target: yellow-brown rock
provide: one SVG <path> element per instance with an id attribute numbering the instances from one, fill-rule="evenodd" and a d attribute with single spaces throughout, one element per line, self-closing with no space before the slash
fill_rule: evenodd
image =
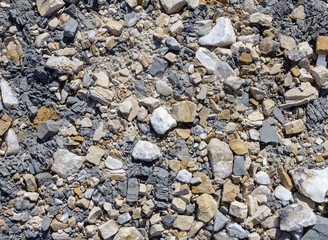
<path id="1" fill-rule="evenodd" d="M 0 120 L 0 136 L 4 135 L 9 128 L 11 124 L 12 120 L 7 114 L 4 114 Z"/>
<path id="2" fill-rule="evenodd" d="M 197 114 L 196 112 L 197 106 L 197 105 L 189 101 L 182 101 L 184 102 L 180 102 L 173 105 L 173 117 L 176 121 L 181 122 L 193 122 Z"/>
<path id="3" fill-rule="evenodd" d="M 319 54 L 324 55 L 328 55 L 328 36 L 318 36 L 316 43 L 316 53 Z"/>
<path id="4" fill-rule="evenodd" d="M 17 65 L 21 65 L 21 59 L 24 53 L 21 47 L 21 45 L 19 41 L 17 40 L 13 40 L 15 41 L 10 41 L 8 45 L 7 46 L 6 50 L 8 59 L 12 61 Z"/>
<path id="5" fill-rule="evenodd" d="M 243 155 L 247 153 L 248 151 L 248 143 L 243 141 L 244 140 L 238 139 L 234 139 L 236 140 L 231 140 L 229 143 L 229 145 L 231 149 L 235 154 L 239 155 Z"/>
<path id="6" fill-rule="evenodd" d="M 290 177 L 289 176 L 284 169 L 282 165 L 281 164 L 278 168 L 278 174 L 281 181 L 281 184 L 286 188 L 289 190 L 291 190 L 293 188 L 293 184 Z"/>
<path id="7" fill-rule="evenodd" d="M 197 212 L 197 218 L 202 221 L 205 222 L 207 222 L 211 220 L 217 210 L 217 204 L 213 197 L 211 195 L 204 193 L 206 194 L 202 194 L 197 200 L 198 209 Z"/>

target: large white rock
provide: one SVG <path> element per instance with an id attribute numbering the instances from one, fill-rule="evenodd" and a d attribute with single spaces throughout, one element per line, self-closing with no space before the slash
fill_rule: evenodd
<path id="1" fill-rule="evenodd" d="M 288 58 L 293 61 L 297 62 L 306 57 L 311 57 L 313 53 L 313 49 L 312 48 L 309 44 L 308 42 L 302 42 L 298 44 L 298 46 L 293 48 L 288 51 Z"/>
<path id="2" fill-rule="evenodd" d="M 45 68 L 47 68 L 58 71 L 61 74 L 72 74 L 82 70 L 83 66 L 83 62 L 77 59 L 70 60 L 70 59 L 64 56 L 55 57 L 53 56 L 46 61 Z"/>
<path id="3" fill-rule="evenodd" d="M 160 0 L 161 3 L 166 12 L 169 14 L 175 13 L 179 11 L 187 4 L 187 0 Z"/>
<path id="4" fill-rule="evenodd" d="M 213 28 L 207 35 L 202 37 L 198 40 L 200 45 L 209 46 L 226 47 L 231 45 L 236 42 L 236 36 L 231 22 L 229 18 L 220 17 L 220 18 L 216 20 L 216 24 Z"/>
<path id="5" fill-rule="evenodd" d="M 233 167 L 233 154 L 228 144 L 219 140 L 220 139 L 212 138 L 207 147 L 209 160 L 210 160 L 215 177 L 224 178 L 222 179 L 226 178 L 231 175 Z"/>
<path id="6" fill-rule="evenodd" d="M 190 183 L 190 182 L 192 178 L 192 173 L 191 173 L 188 171 L 184 169 L 182 170 L 180 170 L 177 175 L 176 178 L 178 180 L 182 182 L 189 183 Z"/>
<path id="7" fill-rule="evenodd" d="M 109 155 L 106 159 L 105 164 L 106 167 L 112 170 L 114 170 L 121 169 L 123 166 L 123 162 L 121 160 L 114 158 L 110 156 Z"/>
<path id="8" fill-rule="evenodd" d="M 6 155 L 10 155 L 16 153 L 20 150 L 20 147 L 17 138 L 17 136 L 14 130 L 13 129 L 9 129 L 6 135 L 5 140 L 7 147 Z"/>
<path id="9" fill-rule="evenodd" d="M 2 79 L 0 83 L 1 91 L 2 101 L 4 106 L 8 109 L 12 108 L 17 105 L 18 105 L 18 101 L 14 94 L 13 93 L 11 88 L 6 80 Z"/>
<path id="10" fill-rule="evenodd" d="M 132 151 L 132 155 L 134 159 L 143 161 L 150 162 L 159 158 L 161 155 L 160 149 L 154 144 L 150 142 L 140 140 L 135 146 L 133 150 Z"/>
<path id="11" fill-rule="evenodd" d="M 270 184 L 270 178 L 267 173 L 263 172 L 264 171 L 260 171 L 255 175 L 255 179 L 257 183 L 262 185 L 266 185 Z"/>
<path id="12" fill-rule="evenodd" d="M 275 193 L 274 194 L 276 198 L 284 201 L 289 201 L 293 199 L 291 191 L 290 191 L 281 185 L 280 185 L 275 189 Z"/>
<path id="13" fill-rule="evenodd" d="M 85 157 L 81 156 L 79 156 L 64 149 L 58 149 L 54 154 L 54 161 L 51 170 L 55 172 L 62 177 L 66 178 L 71 175 L 77 172 L 81 167 L 85 159 Z"/>
<path id="14" fill-rule="evenodd" d="M 301 168 L 290 171 L 290 172 L 292 176 L 293 180 L 294 183 L 299 192 L 308 197 L 312 199 L 314 202 L 321 203 L 324 201 L 326 193 L 327 193 L 328 189 L 328 168 L 327 168 L 320 170 L 312 169 Z"/>
<path id="15" fill-rule="evenodd" d="M 196 57 L 207 70 L 209 74 L 215 74 L 217 77 L 226 79 L 231 76 L 235 76 L 236 74 L 234 70 L 230 67 L 228 63 L 225 62 L 220 59 L 213 53 L 207 49 L 202 47 L 200 47 L 196 52 Z"/>
<path id="16" fill-rule="evenodd" d="M 288 206 L 280 210 L 279 209 L 280 221 L 280 230 L 289 232 L 292 231 L 302 231 L 304 227 L 307 227 L 315 224 L 317 220 L 316 215 L 308 208 L 307 208 L 300 204 L 294 204 L 289 206 Z"/>
<path id="17" fill-rule="evenodd" d="M 154 110 L 150 119 L 152 126 L 157 134 L 164 134 L 170 129 L 177 126 L 177 122 L 176 121 L 167 111 L 167 110 L 162 107 L 160 107 Z"/>

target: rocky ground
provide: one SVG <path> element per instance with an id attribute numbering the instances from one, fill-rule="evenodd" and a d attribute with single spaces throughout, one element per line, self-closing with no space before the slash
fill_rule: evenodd
<path id="1" fill-rule="evenodd" d="M 96 239 L 115 240 L 167 239 L 264 240 L 275 239 L 328 240 L 328 123 L 328 72 L 326 58 L 328 54 L 328 16 L 327 3 L 321 0 L 263 0 L 0 0 L 0 239 Z"/>

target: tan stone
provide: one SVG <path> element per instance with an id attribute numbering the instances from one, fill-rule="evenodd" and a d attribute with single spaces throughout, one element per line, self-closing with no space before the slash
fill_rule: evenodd
<path id="1" fill-rule="evenodd" d="M 211 111 L 211 109 L 204 107 L 203 107 L 201 111 L 199 113 L 200 122 L 199 123 L 201 126 L 205 128 L 206 126 L 207 128 L 207 123 L 208 125 L 207 120 L 209 115 Z"/>
<path id="2" fill-rule="evenodd" d="M 178 215 L 175 220 L 173 224 L 173 227 L 178 229 L 182 231 L 189 231 L 191 227 L 194 220 L 194 217 L 192 216 L 182 215 Z"/>
<path id="3" fill-rule="evenodd" d="M 275 102 L 273 100 L 269 99 L 265 100 L 264 100 L 262 104 L 263 112 L 265 116 L 269 116 L 272 113 L 275 106 Z"/>
<path id="4" fill-rule="evenodd" d="M 296 120 L 295 120 L 285 124 L 284 127 L 287 135 L 288 134 L 296 134 L 301 132 L 305 130 L 305 126 L 302 120 L 300 119 Z"/>
<path id="5" fill-rule="evenodd" d="M 304 20 L 306 17 L 305 10 L 304 12 L 304 7 L 305 6 L 301 5 L 297 7 L 292 11 L 292 12 L 290 16 L 291 16 L 291 18 L 295 19 L 299 19 Z"/>
<path id="6" fill-rule="evenodd" d="M 38 191 L 37 190 L 37 186 L 35 178 L 32 174 L 25 174 L 24 177 L 25 183 L 26 181 L 27 191 L 32 192 Z"/>
<path id="7" fill-rule="evenodd" d="M 172 209 L 179 213 L 183 213 L 184 212 L 186 208 L 186 204 L 182 199 L 175 197 L 173 200 L 171 205 Z"/>
<path id="8" fill-rule="evenodd" d="M 278 174 L 281 181 L 281 184 L 286 188 L 289 190 L 291 190 L 293 188 L 293 184 L 290 177 L 289 176 L 284 169 L 282 165 L 281 164 L 278 168 Z"/>
<path id="9" fill-rule="evenodd" d="M 176 132 L 178 136 L 179 137 L 183 139 L 185 139 L 189 138 L 191 131 L 190 129 L 176 129 Z"/>
<path id="10" fill-rule="evenodd" d="M 21 65 L 21 59 L 24 53 L 21 47 L 21 45 L 19 41 L 17 40 L 13 40 L 15 41 L 10 41 L 8 45 L 7 46 L 6 50 L 8 59 L 14 62 L 15 62 L 16 65 Z"/>
<path id="11" fill-rule="evenodd" d="M 38 11 L 42 17 L 43 16 L 46 17 L 51 15 L 57 11 L 65 5 L 65 2 L 62 0 L 37 0 L 36 2 Z"/>
<path id="12" fill-rule="evenodd" d="M 211 220 L 217 210 L 217 203 L 211 195 L 204 193 L 206 194 L 202 194 L 197 200 L 198 209 L 197 212 L 197 218 L 200 220 L 204 222 L 207 222 Z"/>
<path id="13" fill-rule="evenodd" d="M 243 52 L 240 56 L 239 61 L 243 63 L 244 64 L 249 64 L 253 62 L 253 59 L 251 54 L 249 53 Z"/>
<path id="14" fill-rule="evenodd" d="M 328 36 L 318 36 L 316 43 L 316 53 L 319 54 L 324 55 L 328 55 Z"/>
<path id="15" fill-rule="evenodd" d="M 198 184 L 200 185 L 192 186 L 192 193 L 204 193 L 213 194 L 215 191 L 208 176 L 205 173 L 201 172 L 197 172 L 193 174 L 193 177 L 200 177 L 202 179 L 202 183 Z"/>
<path id="16" fill-rule="evenodd" d="M 99 147 L 95 146 L 91 146 L 88 151 L 88 154 L 86 156 L 86 160 L 96 165 L 99 165 L 100 161 L 102 157 L 105 153 L 105 150 Z"/>
<path id="17" fill-rule="evenodd" d="M 106 23 L 106 26 L 110 33 L 114 35 L 115 36 L 120 36 L 122 33 L 123 29 L 123 25 L 119 22 L 111 20 Z"/>
<path id="18" fill-rule="evenodd" d="M 248 146 L 247 142 L 244 142 L 244 141 L 240 139 L 235 139 L 237 140 L 231 140 L 229 143 L 229 145 L 233 152 L 238 155 L 243 155 L 247 153 L 248 151 Z"/>
<path id="19" fill-rule="evenodd" d="M 230 120 L 230 111 L 229 109 L 225 109 L 223 110 L 219 113 L 218 114 L 218 119 L 221 120 Z"/>
<path id="20" fill-rule="evenodd" d="M 231 203 L 237 196 L 240 191 L 240 190 L 239 186 L 232 183 L 230 179 L 229 178 L 223 186 L 222 197 L 221 199 L 222 203 Z"/>
<path id="21" fill-rule="evenodd" d="M 197 114 L 196 109 L 197 109 L 197 105 L 191 102 L 187 101 L 183 101 L 175 104 L 172 106 L 173 110 L 173 117 L 176 121 L 181 122 L 193 122 Z"/>
<path id="22" fill-rule="evenodd" d="M 246 205 L 240 202 L 235 201 L 231 203 L 229 209 L 229 214 L 240 219 L 244 219 L 248 216 L 247 215 L 248 210 Z"/>
<path id="23" fill-rule="evenodd" d="M 7 131 L 11 125 L 12 119 L 8 116 L 10 115 L 4 114 L 0 120 L 0 136 L 4 135 Z"/>

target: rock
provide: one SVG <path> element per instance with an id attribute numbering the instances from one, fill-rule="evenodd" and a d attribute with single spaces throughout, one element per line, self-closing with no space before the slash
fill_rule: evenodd
<path id="1" fill-rule="evenodd" d="M 279 43 L 275 41 L 271 40 L 273 39 L 269 37 L 267 37 L 263 39 L 260 44 L 260 49 L 262 53 L 266 55 L 267 54 L 269 54 L 275 52 L 279 47 Z"/>
<path id="2" fill-rule="evenodd" d="M 310 72 L 311 74 L 314 78 L 318 86 L 324 86 L 324 85 L 328 80 L 328 71 L 326 67 L 322 66 L 320 66 L 312 68 Z"/>
<path id="3" fill-rule="evenodd" d="M 271 213 L 271 212 L 270 208 L 264 205 L 260 205 L 262 206 L 259 206 L 251 217 L 246 220 L 247 221 L 252 222 L 253 225 L 255 225 L 259 224 L 265 220 Z"/>
<path id="4" fill-rule="evenodd" d="M 179 42 L 174 38 L 169 36 L 169 37 L 166 38 L 166 44 L 169 49 L 175 51 L 180 51 L 181 47 Z"/>
<path id="5" fill-rule="evenodd" d="M 275 107 L 275 102 L 273 100 L 269 99 L 265 100 L 264 100 L 262 104 L 262 106 L 263 112 L 265 116 L 270 116 L 273 111 Z"/>
<path id="6" fill-rule="evenodd" d="M 186 206 L 186 204 L 182 199 L 175 197 L 172 202 L 171 205 L 172 209 L 177 212 L 180 213 L 181 213 L 185 212 Z"/>
<path id="7" fill-rule="evenodd" d="M 289 232 L 294 231 L 302 231 L 304 227 L 306 227 L 311 226 L 315 224 L 317 220 L 316 215 L 309 209 L 305 207 L 304 207 L 300 204 L 295 204 L 288 206 L 279 210 L 280 220 L 280 230 Z"/>
<path id="8" fill-rule="evenodd" d="M 313 50 L 309 44 L 308 42 L 302 42 L 298 44 L 298 46 L 293 48 L 288 51 L 288 58 L 293 61 L 297 62 L 304 58 L 308 58 L 312 56 L 313 52 Z"/>
<path id="9" fill-rule="evenodd" d="M 9 42 L 9 43 L 6 48 L 7 53 L 6 53 L 9 60 L 13 61 L 17 66 L 21 65 L 22 61 L 22 57 L 24 53 L 22 49 L 21 45 L 19 41 L 15 39 L 15 40 Z"/>
<path id="10" fill-rule="evenodd" d="M 203 36 L 207 34 L 211 31 L 211 27 L 213 22 L 213 20 L 199 20 L 201 21 L 196 21 L 194 25 L 194 30 L 199 36 Z"/>
<path id="11" fill-rule="evenodd" d="M 9 129 L 5 137 L 5 141 L 7 146 L 6 155 L 8 155 L 8 156 L 19 152 L 20 148 L 19 142 L 18 141 L 17 136 L 14 130 L 13 129 Z"/>
<path id="12" fill-rule="evenodd" d="M 113 239 L 114 240 L 143 240 L 144 238 L 144 236 L 134 227 L 121 227 L 118 232 Z"/>
<path id="13" fill-rule="evenodd" d="M 245 79 L 239 78 L 240 77 L 231 76 L 227 78 L 224 83 L 233 90 L 236 91 L 240 89 L 245 82 Z"/>
<path id="14" fill-rule="evenodd" d="M 200 45 L 209 46 L 224 47 L 228 47 L 234 43 L 236 42 L 236 36 L 231 22 L 229 18 L 221 17 L 216 20 L 216 24 L 213 28 L 207 35 L 202 37 L 198 40 Z"/>
<path id="15" fill-rule="evenodd" d="M 169 14 L 176 13 L 180 11 L 187 3 L 187 0 L 160 0 L 161 3 L 165 11 Z"/>
<path id="16" fill-rule="evenodd" d="M 32 174 L 25 174 L 23 178 L 24 178 L 27 188 L 27 191 L 32 192 L 36 192 L 37 190 L 37 186 L 35 178 Z"/>
<path id="17" fill-rule="evenodd" d="M 254 87 L 250 87 L 250 91 L 253 97 L 258 101 L 263 100 L 266 96 L 266 95 L 265 91 L 259 89 Z"/>
<path id="18" fill-rule="evenodd" d="M 149 71 L 152 76 L 160 78 L 163 78 L 167 67 L 168 67 L 168 62 L 160 58 L 155 58 L 151 66 Z"/>
<path id="19" fill-rule="evenodd" d="M 156 225 L 152 225 L 149 231 L 150 235 L 151 238 L 158 237 L 160 237 L 165 230 L 162 225 L 158 224 L 154 224 Z"/>
<path id="20" fill-rule="evenodd" d="M 129 6 L 130 8 L 134 8 L 138 5 L 138 1 L 136 0 L 125 0 L 125 1 Z"/>
<path id="21" fill-rule="evenodd" d="M 169 96 L 173 93 L 173 89 L 165 82 L 161 80 L 157 80 L 159 81 L 156 81 L 156 86 L 155 84 L 156 90 L 157 92 L 164 96 Z"/>
<path id="22" fill-rule="evenodd" d="M 68 38 L 74 38 L 75 35 L 78 27 L 78 22 L 72 18 L 70 18 L 66 23 L 64 29 L 64 36 Z"/>
<path id="23" fill-rule="evenodd" d="M 47 61 L 45 65 L 45 68 L 47 68 L 58 71 L 61 74 L 71 74 L 71 75 L 75 72 L 76 68 L 76 63 L 68 58 L 63 56 L 57 57 L 53 57 L 52 55 Z"/>
<path id="24" fill-rule="evenodd" d="M 48 33 L 43 33 L 36 37 L 35 43 L 36 47 L 40 48 L 41 47 L 45 45 L 44 43 L 50 38 L 50 34 Z"/>
<path id="25" fill-rule="evenodd" d="M 101 208 L 97 207 L 94 207 L 90 212 L 88 216 L 88 222 L 91 223 L 95 223 L 100 216 L 102 215 L 102 211 Z"/>
<path id="26" fill-rule="evenodd" d="M 299 192 L 312 199 L 314 202 L 321 203 L 324 201 L 326 194 L 328 190 L 328 168 L 326 168 L 321 170 L 311 169 L 300 168 L 290 171 L 290 172 L 292 176 L 293 180 L 294 183 Z"/>
<path id="27" fill-rule="evenodd" d="M 217 210 L 217 204 L 213 197 L 211 195 L 204 193 L 198 198 L 197 199 L 198 210 L 197 211 L 197 218 L 205 223 L 210 221 L 213 217 Z"/>
<path id="28" fill-rule="evenodd" d="M 264 27 L 270 27 L 272 23 L 272 19 L 274 19 L 270 16 L 262 13 L 254 13 L 250 15 L 249 20 L 250 22 L 254 24 L 258 24 Z"/>
<path id="29" fill-rule="evenodd" d="M 195 186 L 192 187 L 192 193 L 204 193 L 213 194 L 215 192 L 212 185 L 210 180 L 209 177 L 205 174 L 201 172 L 198 172 L 194 173 L 194 178 L 200 177 L 201 179 L 201 183 L 199 185 Z"/>
<path id="30" fill-rule="evenodd" d="M 296 120 L 289 122 L 285 124 L 284 125 L 284 129 L 285 127 L 286 134 L 295 134 L 303 132 L 305 130 L 305 126 L 302 120 L 301 119 L 297 119 L 299 120 Z"/>
<path id="31" fill-rule="evenodd" d="M 107 89 L 100 87 L 92 87 L 89 91 L 90 93 L 90 97 L 96 101 L 102 104 L 107 105 L 109 104 L 112 99 L 114 95 L 113 92 Z"/>
<path id="32" fill-rule="evenodd" d="M 280 38 L 280 46 L 285 49 L 289 50 L 293 48 L 297 47 L 297 45 L 294 39 L 291 37 L 286 36 L 282 35 Z"/>
<path id="33" fill-rule="evenodd" d="M 124 26 L 119 22 L 111 20 L 109 20 L 106 24 L 106 28 L 108 29 L 110 33 L 117 37 L 119 37 L 122 33 Z"/>
<path id="34" fill-rule="evenodd" d="M 65 5 L 65 2 L 62 0 L 37 0 L 36 3 L 38 11 L 42 17 L 47 17 L 58 11 L 60 9 Z"/>
<path id="35" fill-rule="evenodd" d="M 235 223 L 228 223 L 226 227 L 226 229 L 230 237 L 237 237 L 239 239 L 243 239 L 247 237 L 247 233 L 246 232 L 239 224 Z"/>
<path id="36" fill-rule="evenodd" d="M 276 198 L 284 201 L 289 201 L 293 199 L 292 195 L 290 191 L 284 187 L 280 185 L 275 189 L 275 193 L 274 194 Z"/>
<path id="37" fill-rule="evenodd" d="M 106 240 L 109 239 L 116 234 L 119 229 L 119 228 L 115 220 L 110 219 L 110 220 L 100 226 L 99 227 L 99 231 L 102 238 Z"/>
<path id="38" fill-rule="evenodd" d="M 260 141 L 264 143 L 278 143 L 278 141 L 277 128 L 275 126 L 271 126 L 270 124 L 263 120 L 262 127 L 260 130 Z"/>
<path id="39" fill-rule="evenodd" d="M 295 20 L 298 19 L 304 20 L 306 17 L 306 15 L 304 11 L 304 6 L 302 5 L 299 6 L 293 9 L 292 13 L 291 13 L 290 17 Z"/>
<path id="40" fill-rule="evenodd" d="M 129 178 L 128 183 L 127 196 L 126 198 L 128 202 L 136 202 L 138 200 L 139 190 L 139 183 L 137 178 Z"/>
<path id="41" fill-rule="evenodd" d="M 293 184 L 289 176 L 284 169 L 282 165 L 279 165 L 278 170 L 278 174 L 281 181 L 281 183 L 286 189 L 291 190 L 293 188 Z"/>
<path id="42" fill-rule="evenodd" d="M 58 149 L 54 154 L 54 161 L 52 165 L 51 170 L 55 172 L 59 175 L 64 178 L 66 178 L 77 172 L 81 167 L 85 159 L 85 157 L 79 156 L 72 153 L 67 150 L 62 149 Z"/>
<path id="43" fill-rule="evenodd" d="M 219 59 L 215 54 L 211 52 L 208 49 L 201 47 L 196 51 L 196 57 L 207 70 L 209 74 L 214 74 L 218 77 L 220 78 L 227 79 L 228 77 L 235 76 L 236 74 L 232 68 L 225 62 Z"/>
<path id="44" fill-rule="evenodd" d="M 154 110 L 150 119 L 151 124 L 157 134 L 164 134 L 169 130 L 177 126 L 177 124 L 176 120 L 171 117 L 171 116 L 167 111 L 167 110 L 162 107 L 160 107 Z"/>
<path id="45" fill-rule="evenodd" d="M 207 147 L 208 152 L 208 156 L 212 166 L 213 173 L 215 177 L 226 178 L 231 175 L 233 166 L 233 155 L 229 147 L 229 145 L 219 140 L 220 139 L 212 138 Z"/>
<path id="46" fill-rule="evenodd" d="M 233 169 L 233 175 L 237 176 L 241 176 L 245 175 L 246 172 L 245 165 L 244 157 L 242 156 L 234 156 Z"/>
<path id="47" fill-rule="evenodd" d="M 12 122 L 12 119 L 5 113 L 0 120 L 0 136 L 3 136 L 7 131 L 10 127 Z"/>
<path id="48" fill-rule="evenodd" d="M 175 220 L 173 224 L 173 227 L 178 229 L 182 231 L 189 231 L 194 220 L 194 216 L 180 215 L 178 215 Z"/>
<path id="49" fill-rule="evenodd" d="M 189 101 L 182 101 L 184 102 L 179 102 L 175 104 L 172 105 L 173 113 L 173 118 L 178 122 L 193 122 L 197 114 L 196 112 L 197 106 L 196 104 Z"/>
<path id="50" fill-rule="evenodd" d="M 125 212 L 125 213 L 119 216 L 117 220 L 118 223 L 122 225 L 130 221 L 131 220 L 131 216 L 129 212 Z"/>
<path id="51" fill-rule="evenodd" d="M 200 230 L 201 229 L 204 227 L 204 223 L 200 221 L 194 221 L 189 232 L 188 231 L 188 236 L 186 237 L 190 238 L 194 237 Z"/>
<path id="52" fill-rule="evenodd" d="M 174 216 L 170 214 L 168 214 L 162 217 L 162 221 L 163 225 L 167 227 L 171 227 L 173 224 L 175 220 Z"/>
<path id="53" fill-rule="evenodd" d="M 135 146 L 133 150 L 132 151 L 132 155 L 134 159 L 143 161 L 150 162 L 159 158 L 161 155 L 160 149 L 154 144 L 147 141 L 144 141 L 140 140 Z"/>
<path id="54" fill-rule="evenodd" d="M 105 164 L 106 167 L 112 170 L 117 170 L 122 168 L 123 166 L 123 162 L 121 160 L 114 158 L 110 156 L 109 155 L 106 159 Z"/>
<path id="55" fill-rule="evenodd" d="M 228 223 L 228 219 L 220 212 L 217 211 L 214 215 L 213 220 L 214 220 L 213 223 L 213 231 L 214 233 L 218 232 Z"/>
<path id="56" fill-rule="evenodd" d="M 222 203 L 231 203 L 237 196 L 240 191 L 239 186 L 236 185 L 232 183 L 230 179 L 229 179 L 224 183 L 223 187 L 222 196 L 222 200 L 221 198 Z"/>
<path id="57" fill-rule="evenodd" d="M 148 110 L 152 112 L 154 110 L 159 107 L 160 103 L 160 100 L 150 97 L 146 97 L 148 98 L 144 98 L 140 100 L 139 99 L 139 104 L 142 106 L 144 106 L 148 108 Z"/>
<path id="58" fill-rule="evenodd" d="M 266 173 L 263 171 L 259 171 L 257 174 L 256 172 L 255 179 L 257 183 L 262 185 L 266 185 L 270 184 L 270 178 L 267 173 Z"/>
<path id="59" fill-rule="evenodd" d="M 309 231 L 305 233 L 301 239 L 302 240 L 324 240 L 328 239 L 328 219 L 323 217 L 317 216 L 317 221 L 313 227 L 309 229 Z"/>
<path id="60" fill-rule="evenodd" d="M 105 153 L 105 150 L 99 147 L 95 146 L 91 146 L 88 151 L 88 154 L 87 154 L 85 159 L 91 163 L 96 164 L 94 165 L 99 165 L 100 161 L 102 157 Z"/>
<path id="61" fill-rule="evenodd" d="M 246 205 L 240 202 L 235 201 L 230 204 L 229 213 L 231 215 L 240 219 L 245 219 L 247 216 L 248 209 Z"/>
<path id="62" fill-rule="evenodd" d="M 242 141 L 244 140 L 238 139 L 233 140 L 229 141 L 229 145 L 231 149 L 235 154 L 239 155 L 243 155 L 247 153 L 248 153 L 248 146 L 247 142 Z"/>
<path id="63" fill-rule="evenodd" d="M 54 136 L 58 133 L 59 129 L 59 124 L 53 121 L 53 120 L 49 120 L 45 122 L 40 122 L 38 125 L 38 129 L 37 136 L 41 141 L 45 141 Z"/>
<path id="64" fill-rule="evenodd" d="M 133 13 L 125 14 L 124 17 L 124 26 L 128 27 L 132 27 L 136 25 L 139 20 L 141 19 L 141 15 L 140 13 L 136 13 L 132 12 Z"/>
<path id="65" fill-rule="evenodd" d="M 0 86 L 1 90 L 2 102 L 5 107 L 5 108 L 10 109 L 18 105 L 19 104 L 18 99 L 17 99 L 7 81 L 3 79 L 1 79 Z"/>
<path id="66" fill-rule="evenodd" d="M 188 171 L 184 169 L 182 170 L 180 170 L 177 175 L 176 178 L 178 180 L 185 183 L 190 183 L 192 177 L 192 173 L 191 173 Z"/>
<path id="67" fill-rule="evenodd" d="M 249 53 L 244 52 L 240 55 L 239 60 L 242 64 L 246 64 L 247 65 L 252 63 L 253 61 L 252 55 Z"/>
<path id="68" fill-rule="evenodd" d="M 316 53 L 322 55 L 328 55 L 328 36 L 318 36 L 316 42 Z"/>

